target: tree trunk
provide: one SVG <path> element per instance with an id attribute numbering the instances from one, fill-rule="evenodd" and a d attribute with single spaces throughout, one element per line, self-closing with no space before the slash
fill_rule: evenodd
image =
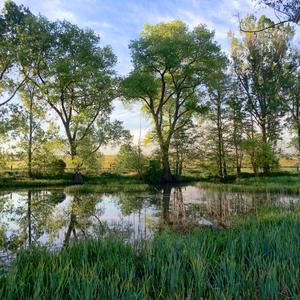
<path id="1" fill-rule="evenodd" d="M 300 122 L 298 125 L 298 131 L 297 129 L 298 137 L 298 152 L 300 156 Z"/>
<path id="2" fill-rule="evenodd" d="M 169 157 L 168 149 L 167 148 L 163 148 L 162 151 L 162 156 L 163 174 L 163 179 L 162 177 L 163 182 L 171 182 L 172 180 L 172 176 L 170 168 Z"/>
<path id="3" fill-rule="evenodd" d="M 28 176 L 31 177 L 32 177 L 32 152 L 33 134 L 33 101 L 32 96 L 30 96 L 30 100 L 29 115 L 29 131 L 28 148 Z"/>
<path id="4" fill-rule="evenodd" d="M 219 124 L 219 120 L 218 123 L 218 149 L 217 153 L 218 169 L 218 175 L 219 177 L 223 177 L 224 176 L 223 169 L 222 148 L 221 132 Z"/>
<path id="5" fill-rule="evenodd" d="M 182 174 L 183 164 L 183 160 L 180 160 L 179 167 L 179 176 L 183 175 Z"/>
<path id="6" fill-rule="evenodd" d="M 176 150 L 175 161 L 175 175 L 177 178 L 180 174 L 180 156 L 178 146 L 176 146 Z"/>
<path id="7" fill-rule="evenodd" d="M 138 166 L 137 170 L 139 178 L 140 179 L 142 179 L 143 172 L 141 162 L 141 153 L 142 155 L 141 150 L 140 143 L 139 141 L 138 148 Z"/>
<path id="8" fill-rule="evenodd" d="M 71 160 L 73 161 L 75 157 L 77 154 L 76 143 L 75 139 L 72 135 L 71 133 L 70 126 L 69 122 L 62 121 L 65 128 L 67 138 L 69 143 L 70 149 Z"/>
<path id="9" fill-rule="evenodd" d="M 159 142 L 160 149 L 162 162 L 163 172 L 162 181 L 165 182 L 171 182 L 173 178 L 172 177 L 170 166 L 169 158 L 169 154 L 170 136 L 165 142 L 164 140 L 161 128 L 159 124 L 159 122 L 155 115 L 154 118 L 156 129 L 157 134 Z"/>
<path id="10" fill-rule="evenodd" d="M 175 176 L 178 177 L 179 175 L 179 163 L 178 159 L 176 159 L 175 168 Z"/>
<path id="11" fill-rule="evenodd" d="M 251 163 L 253 171 L 255 175 L 256 177 L 257 175 L 257 166 L 255 160 L 255 151 L 253 147 L 252 148 L 250 156 Z M 252 114 L 251 116 L 251 138 L 253 142 L 254 140 L 254 122 Z"/>
<path id="12" fill-rule="evenodd" d="M 239 153 L 240 155 L 238 148 L 237 143 L 235 143 L 235 151 L 236 167 L 237 177 L 239 177 L 241 172 L 240 160 L 240 156 Z"/>
<path id="13" fill-rule="evenodd" d="M 222 141 L 221 139 L 222 143 L 222 158 L 223 168 L 223 172 L 224 176 L 227 176 L 227 166 L 226 162 L 225 153 L 224 146 L 223 135 L 221 135 Z"/>
<path id="14" fill-rule="evenodd" d="M 77 151 L 75 143 L 73 140 L 69 140 L 70 146 L 71 160 L 73 161 L 76 155 L 77 155 Z"/>
<path id="15" fill-rule="evenodd" d="M 217 100 L 217 121 L 218 141 L 218 166 L 219 170 L 218 172 L 219 177 L 223 177 L 227 175 L 227 171 L 225 157 L 224 143 L 223 136 L 223 131 L 222 116 L 221 97 L 220 93 L 218 93 Z"/>
<path id="16" fill-rule="evenodd" d="M 266 124 L 264 122 L 262 125 L 262 143 L 263 141 L 264 145 L 267 145 L 268 142 L 267 139 Z M 270 164 L 268 160 L 264 160 L 263 165 L 263 171 L 264 175 L 266 175 L 270 174 Z"/>

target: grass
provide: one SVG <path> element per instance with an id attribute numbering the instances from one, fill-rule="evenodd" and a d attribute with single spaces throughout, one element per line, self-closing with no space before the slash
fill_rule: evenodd
<path id="1" fill-rule="evenodd" d="M 100 176 L 84 176 L 84 185 L 73 185 L 72 174 L 65 174 L 61 176 L 46 177 L 44 178 L 30 178 L 26 177 L 22 178 L 2 178 L 0 181 L 0 190 L 11 189 L 38 188 L 42 188 L 65 187 L 66 192 L 76 192 L 80 193 L 89 192 L 99 193 L 108 192 L 141 192 L 149 190 L 149 185 L 145 184 L 140 180 L 133 176 L 119 175 L 112 174 L 108 174 Z"/>
<path id="2" fill-rule="evenodd" d="M 0 181 L 0 190 L 26 188 L 41 188 L 66 187 L 65 190 L 71 193 L 85 193 L 92 192 L 96 193 L 123 192 L 144 192 L 150 190 L 151 186 L 138 179 L 136 176 L 128 175 L 120 175 L 107 173 L 99 176 L 84 176 L 84 185 L 76 186 L 72 185 L 72 174 L 65 174 L 61 176 L 56 176 L 40 178 L 2 178 Z M 218 183 L 210 181 L 208 178 L 198 178 L 194 176 L 186 176 L 182 178 L 181 182 L 192 182 L 198 186 L 209 188 L 221 189 L 226 191 L 249 192 L 256 192 L 261 193 L 268 192 L 281 193 L 300 194 L 300 175 L 282 172 L 268 177 L 255 177 L 251 174 L 243 173 L 244 178 L 226 183 Z"/>
<path id="3" fill-rule="evenodd" d="M 120 175 L 110 174 L 105 175 L 96 177 L 87 177 L 83 185 L 74 185 L 66 187 L 64 191 L 71 193 L 104 193 L 125 192 L 143 192 L 149 190 L 150 186 L 137 178 L 133 176 Z"/>
<path id="4" fill-rule="evenodd" d="M 215 188 L 227 191 L 248 192 L 264 193 L 267 192 L 275 193 L 279 193 L 300 194 L 300 175 L 293 175 L 288 175 L 277 176 L 263 177 L 255 177 L 243 178 L 238 181 L 231 182 L 227 183 L 218 183 L 203 181 L 196 184 L 198 186 L 210 188 Z"/>
<path id="5" fill-rule="evenodd" d="M 13 189 L 32 188 L 36 188 L 55 187 L 61 187 L 66 186 L 72 184 L 72 180 L 70 179 L 39 179 L 29 178 L 25 177 L 25 178 L 10 179 L 10 178 L 1 179 L 0 182 L 0 189 Z"/>
<path id="6" fill-rule="evenodd" d="M 207 229 L 184 235 L 169 232 L 165 232 L 146 243 L 142 251 L 137 253 L 133 246 L 113 237 L 103 241 L 90 241 L 78 242 L 57 253 L 38 248 L 21 252 L 12 267 L 0 276 L 0 299 L 294 299 L 300 297 L 300 210 L 289 211 L 276 208 L 262 208 L 254 215 L 247 218 L 228 230 L 217 230 Z"/>
<path id="7" fill-rule="evenodd" d="M 102 184 L 98 185 L 94 184 L 75 185 L 71 186 L 65 188 L 65 191 L 69 193 L 107 193 L 128 192 L 143 192 L 147 191 L 151 188 L 148 184 L 138 183 L 128 183 L 128 184 L 112 182 L 113 183 L 106 184 Z"/>

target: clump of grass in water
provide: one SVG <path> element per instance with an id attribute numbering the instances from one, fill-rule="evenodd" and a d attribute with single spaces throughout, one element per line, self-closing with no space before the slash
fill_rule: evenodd
<path id="1" fill-rule="evenodd" d="M 34 249 L 29 252 L 22 252 L 10 270 L 0 280 L 0 299 L 50 299 L 170 299 L 270 299 L 295 298 L 300 296 L 300 234 L 300 210 L 289 212 L 278 209 L 262 208 L 256 216 L 248 217 L 244 223 L 223 231 L 205 229 L 193 234 L 182 235 L 166 232 L 149 241 L 141 253 L 136 253 L 134 247 L 112 237 L 105 241 L 87 241 L 74 244 L 58 253 L 54 254 L 44 249 Z"/>

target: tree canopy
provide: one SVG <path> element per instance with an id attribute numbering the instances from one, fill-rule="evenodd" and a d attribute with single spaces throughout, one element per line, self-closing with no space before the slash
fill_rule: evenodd
<path id="1" fill-rule="evenodd" d="M 145 107 L 152 119 L 163 162 L 164 176 L 165 181 L 171 181 L 171 174 L 169 160 L 169 148 L 171 140 L 175 132 L 186 126 L 190 119 L 195 113 L 203 110 L 201 99 L 205 86 L 211 83 L 225 66 L 226 60 L 219 47 L 213 40 L 214 34 L 201 24 L 192 31 L 189 31 L 186 25 L 180 21 L 173 21 L 169 23 L 160 23 L 156 25 L 146 25 L 139 39 L 131 42 L 130 46 L 134 68 L 132 72 L 122 83 L 122 91 L 125 98 L 129 101 L 140 101 Z"/>

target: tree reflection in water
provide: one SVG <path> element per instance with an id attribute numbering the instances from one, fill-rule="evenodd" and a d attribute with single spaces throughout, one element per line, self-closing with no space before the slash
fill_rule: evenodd
<path id="1" fill-rule="evenodd" d="M 66 230 L 63 243 L 64 247 L 68 245 L 72 236 L 76 240 L 79 238 L 96 238 L 95 232 L 99 234 L 104 225 L 101 221 L 101 215 L 103 214 L 103 210 L 97 206 L 99 199 L 98 195 L 92 194 L 85 194 L 83 195 L 75 195 L 67 208 L 64 212 L 65 214 L 62 218 L 62 220 L 66 220 L 61 224 Z"/>
<path id="2" fill-rule="evenodd" d="M 139 193 L 95 194 L 91 193 L 71 195 L 58 190 L 50 191 L 32 191 L 8 193 L 2 192 L 0 196 L 0 257 L 5 253 L 14 252 L 18 249 L 25 248 L 35 245 L 44 245 L 51 248 L 67 246 L 71 240 L 90 238 L 99 239 L 113 233 L 128 241 L 142 240 L 151 238 L 156 232 L 168 226 L 174 227 L 187 225 L 195 227 L 213 223 L 217 226 L 221 224 L 228 226 L 235 215 L 245 214 L 256 209 L 258 203 L 278 203 L 278 205 L 289 205 L 290 201 L 298 202 L 300 198 L 286 195 L 229 193 L 192 186 L 178 186 L 164 185 L 160 193 L 155 194 L 147 193 Z"/>

